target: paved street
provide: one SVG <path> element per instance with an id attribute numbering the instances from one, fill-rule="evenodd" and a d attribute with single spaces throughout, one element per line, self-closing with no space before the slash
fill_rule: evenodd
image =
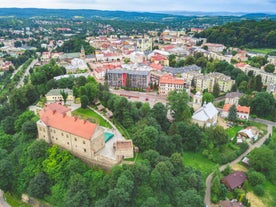
<path id="1" fill-rule="evenodd" d="M 34 67 L 34 66 L 38 61 L 38 59 L 34 59 L 36 60 L 33 60 L 29 66 L 27 67 L 23 75 L 20 79 L 20 80 L 17 85 L 16 87 L 19 88 L 23 86 L 24 85 L 24 81 L 25 77 L 29 75 L 30 73 L 29 74 L 30 69 Z M 21 66 L 20 67 L 21 69 Z M 18 70 L 19 72 L 19 69 Z"/>
<path id="2" fill-rule="evenodd" d="M 236 159 L 229 163 L 220 166 L 219 170 L 222 171 L 228 166 L 226 165 L 230 165 L 230 167 L 231 167 L 242 160 L 243 157 L 247 155 L 255 148 L 256 148 L 260 147 L 269 136 L 271 133 L 272 135 L 272 125 L 268 124 L 267 129 L 268 133 L 263 137 L 255 143 L 250 145 L 248 149 L 241 155 Z M 206 181 L 206 187 L 205 198 L 204 200 L 206 205 L 207 205 L 210 207 L 211 207 L 211 198 L 210 200 L 211 194 L 211 182 L 213 174 L 212 172 L 207 178 Z M 265 122 L 267 121 L 265 120 L 259 119 L 261 120 L 258 121 L 262 123 Z M 276 122 L 272 122 L 275 127 Z M 258 122 L 256 119 L 254 121 Z"/>
<path id="3" fill-rule="evenodd" d="M 11 207 L 5 200 L 3 191 L 1 189 L 0 191 L 0 207 Z"/>

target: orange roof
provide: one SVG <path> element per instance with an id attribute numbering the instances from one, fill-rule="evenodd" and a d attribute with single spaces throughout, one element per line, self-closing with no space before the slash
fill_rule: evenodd
<path id="1" fill-rule="evenodd" d="M 160 79 L 159 83 L 162 84 L 173 84 L 184 85 L 184 81 L 183 79 L 175 78 L 173 76 L 166 74 L 167 75 L 163 75 Z"/>
<path id="2" fill-rule="evenodd" d="M 242 67 L 246 66 L 248 64 L 241 62 L 236 64 L 235 63 L 235 67 L 239 68 Z"/>
<path id="3" fill-rule="evenodd" d="M 65 113 L 66 113 L 72 109 L 66 107 L 59 103 L 50 103 L 52 104 L 45 105 L 46 110 L 47 109 L 51 109 L 49 110 L 55 111 L 62 114 Z"/>
<path id="4" fill-rule="evenodd" d="M 124 149 L 133 148 L 133 145 L 131 140 L 126 140 L 122 141 L 117 141 L 116 144 L 116 149 Z"/>
<path id="5" fill-rule="evenodd" d="M 63 131 L 90 140 L 97 126 L 97 125 L 85 120 L 78 119 L 77 117 L 73 117 L 69 116 L 64 113 L 63 114 L 51 109 L 47 107 L 45 109 L 41 110 L 40 114 L 40 118 L 44 123 L 46 125 Z"/>
<path id="6" fill-rule="evenodd" d="M 250 112 L 250 107 L 244 106 L 237 106 L 237 112 L 244 113 L 245 113 L 249 114 Z"/>
<path id="7" fill-rule="evenodd" d="M 236 106 L 237 112 L 244 113 L 245 113 L 249 114 L 250 112 L 250 107 L 244 106 Z M 229 110 L 231 106 L 231 104 L 225 104 L 223 108 L 223 111 L 229 111 Z"/>
<path id="8" fill-rule="evenodd" d="M 151 57 L 152 62 L 153 61 L 157 61 L 165 60 L 169 59 L 165 56 L 163 56 L 161 55 L 157 54 Z"/>
<path id="9" fill-rule="evenodd" d="M 158 70 L 160 70 L 164 67 L 160 64 L 151 63 L 150 66 L 152 68 Z"/>

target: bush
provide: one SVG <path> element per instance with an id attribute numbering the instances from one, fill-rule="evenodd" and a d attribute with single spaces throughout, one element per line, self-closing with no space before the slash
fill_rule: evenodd
<path id="1" fill-rule="evenodd" d="M 264 189 L 262 185 L 257 185 L 253 188 L 253 192 L 258 196 L 263 196 L 264 194 Z"/>

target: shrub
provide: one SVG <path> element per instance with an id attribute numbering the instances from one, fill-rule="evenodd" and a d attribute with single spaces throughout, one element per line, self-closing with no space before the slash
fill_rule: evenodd
<path id="1" fill-rule="evenodd" d="M 253 192 L 258 196 L 263 196 L 264 194 L 264 189 L 262 185 L 257 185 L 253 188 Z"/>

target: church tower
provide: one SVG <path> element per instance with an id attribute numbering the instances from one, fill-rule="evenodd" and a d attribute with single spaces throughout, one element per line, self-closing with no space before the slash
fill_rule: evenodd
<path id="1" fill-rule="evenodd" d="M 85 60 L 86 55 L 85 57 L 85 51 L 83 46 L 81 47 L 80 58 L 83 60 Z"/>
<path id="2" fill-rule="evenodd" d="M 202 105 L 202 95 L 200 91 L 199 91 L 194 95 L 193 100 L 193 107 L 194 111 L 195 111 L 201 107 Z"/>

